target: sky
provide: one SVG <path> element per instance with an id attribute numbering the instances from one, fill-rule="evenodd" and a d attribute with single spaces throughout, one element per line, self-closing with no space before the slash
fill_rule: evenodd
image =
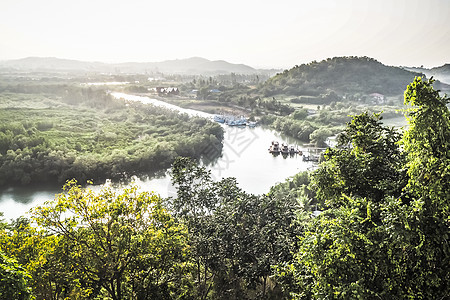
<path id="1" fill-rule="evenodd" d="M 107 62 L 154 62 L 195 57 L 246 64 L 256 68 L 290 68 L 296 65 L 338 56 L 369 56 L 387 65 L 436 67 L 450 62 L 450 0 L 257 0 L 85 0 L 0 0 L 0 60 L 16 59 L 33 56 Z"/>

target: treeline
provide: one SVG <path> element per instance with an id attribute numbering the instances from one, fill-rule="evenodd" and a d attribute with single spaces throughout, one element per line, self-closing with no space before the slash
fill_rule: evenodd
<path id="1" fill-rule="evenodd" d="M 250 79 L 237 81 L 235 77 L 239 78 L 240 76 L 231 74 L 231 81 L 224 81 L 223 76 L 211 77 L 205 81 L 205 79 L 193 80 L 192 82 L 183 84 L 180 88 L 183 93 L 199 100 L 204 100 L 213 101 L 219 105 L 233 105 L 251 110 L 255 115 L 260 115 L 262 111 L 265 111 L 276 114 L 285 115 L 290 113 L 295 109 L 288 105 L 279 101 L 274 98 L 270 99 L 263 99 L 262 95 L 255 89 L 256 84 L 260 82 L 261 78 L 257 75 L 247 76 Z M 190 93 L 192 90 L 196 90 L 194 94 Z"/>
<path id="2" fill-rule="evenodd" d="M 324 160 L 315 171 L 301 173 L 274 187 L 265 195 L 254 195 L 243 192 L 232 177 L 215 182 L 208 171 L 190 159 L 178 158 L 172 168 L 172 180 L 177 188 L 177 196 L 166 200 L 145 191 L 141 193 L 134 187 L 118 192 L 107 188 L 97 193 L 82 188 L 72 181 L 65 185 L 64 192 L 45 205 L 34 209 L 30 219 L 21 218 L 10 223 L 0 222 L 0 297 L 7 299 L 217 299 L 446 299 L 450 293 L 449 257 L 450 165 L 450 112 L 447 106 L 450 99 L 441 96 L 432 88 L 432 82 L 417 78 L 405 91 L 405 102 L 409 107 L 409 127 L 404 133 L 382 125 L 379 114 L 364 113 L 352 118 L 338 139 L 338 145 L 325 151 Z"/>
<path id="3" fill-rule="evenodd" d="M 326 147 L 325 141 L 330 137 L 342 131 L 345 123 L 349 122 L 352 116 L 360 114 L 366 111 L 375 112 L 376 107 L 369 108 L 358 106 L 353 106 L 349 103 L 341 103 L 337 104 L 333 102 L 329 105 L 318 106 L 317 109 L 312 109 L 300 108 L 289 114 L 283 116 L 266 115 L 261 117 L 260 123 L 267 125 L 274 129 L 287 135 L 298 139 L 306 143 L 313 143 L 320 147 Z M 385 106 L 386 111 L 383 115 L 387 117 L 396 117 L 398 113 Z"/>
<path id="4" fill-rule="evenodd" d="M 223 134 L 222 128 L 218 125 L 201 118 L 192 118 L 166 109 L 115 99 L 100 89 L 65 86 L 54 89 L 52 94 L 30 95 L 3 93 L 4 106 L 0 113 L 0 186 L 45 183 L 64 183 L 67 179 L 76 178 L 84 182 L 89 179 L 97 181 L 108 178 L 116 179 L 138 174 L 153 172 L 167 168 L 177 156 L 185 156 L 199 159 L 203 157 L 212 160 L 221 154 Z"/>

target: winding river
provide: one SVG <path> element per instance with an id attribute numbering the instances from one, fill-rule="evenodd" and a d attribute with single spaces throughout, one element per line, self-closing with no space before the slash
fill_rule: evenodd
<path id="1" fill-rule="evenodd" d="M 281 134 L 265 127 L 259 126 L 252 128 L 240 128 L 223 125 L 225 130 L 223 154 L 220 158 L 208 167 L 214 179 L 218 180 L 225 177 L 235 177 L 241 188 L 249 193 L 260 194 L 269 192 L 270 187 L 301 171 L 313 167 L 313 162 L 304 162 L 301 155 L 284 157 L 280 155 L 275 157 L 267 152 L 272 141 L 277 141 L 281 144 L 297 145 L 304 154 L 308 154 L 308 148 L 304 148 L 299 141 Z M 4 219 L 16 218 L 27 213 L 33 207 L 53 198 L 55 194 L 61 192 L 60 188 L 44 187 L 22 187 L 20 188 L 11 188 L 4 190 L 0 190 L 0 212 L 4 213 Z M 143 190 L 153 191 L 163 197 L 176 196 L 176 190 L 171 184 L 170 176 L 167 171 L 163 175 L 143 178 L 135 178 L 133 182 Z M 150 98 L 120 93 L 113 93 L 113 97 L 122 98 L 129 101 L 137 101 L 147 104 L 166 107 L 180 112 L 212 119 L 213 115 L 198 111 L 183 108 Z M 95 185 L 92 189 L 99 189 L 103 185 Z M 115 187 L 120 188 L 125 184 L 116 184 Z"/>

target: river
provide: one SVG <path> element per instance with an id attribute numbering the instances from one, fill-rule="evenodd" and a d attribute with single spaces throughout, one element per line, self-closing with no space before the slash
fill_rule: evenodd
<path id="1" fill-rule="evenodd" d="M 211 165 L 207 166 L 215 180 L 227 177 L 235 177 L 240 187 L 247 192 L 255 194 L 269 193 L 270 187 L 301 171 L 313 167 L 313 162 L 304 162 L 301 155 L 284 157 L 280 155 L 274 156 L 267 152 L 272 141 L 277 141 L 281 144 L 297 145 L 307 155 L 308 151 L 298 140 L 288 137 L 266 127 L 260 126 L 253 128 L 240 128 L 223 125 L 225 132 L 223 153 L 221 157 Z M 25 214 L 33 207 L 53 198 L 56 194 L 61 192 L 60 188 L 44 187 L 23 187 L 19 188 L 10 188 L 0 192 L 0 212 L 4 212 L 4 218 L 8 220 Z M 171 184 L 168 170 L 163 176 L 153 177 L 135 178 L 133 182 L 143 190 L 155 192 L 163 197 L 176 196 L 176 190 Z M 139 101 L 143 103 L 166 107 L 180 112 L 212 119 L 213 115 L 198 111 L 183 108 L 150 98 L 119 93 L 112 93 L 114 97 L 121 98 L 131 101 Z M 92 189 L 99 189 L 102 185 L 95 185 Z M 123 184 L 115 184 L 116 187 L 121 188 Z"/>

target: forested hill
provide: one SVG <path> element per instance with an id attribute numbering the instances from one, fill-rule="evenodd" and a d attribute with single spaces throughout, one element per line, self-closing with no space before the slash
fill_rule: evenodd
<path id="1" fill-rule="evenodd" d="M 433 77 L 437 80 L 438 80 L 442 83 L 444 83 L 444 89 L 449 89 L 447 85 L 450 85 L 450 64 L 445 64 L 443 65 L 438 67 L 430 68 L 432 69 L 421 67 L 405 67 L 405 70 L 406 69 L 413 72 L 420 72 L 426 74 L 427 77 Z M 438 90 L 439 89 L 443 88 L 441 86 L 437 86 Z"/>
<path id="2" fill-rule="evenodd" d="M 261 92 L 266 96 L 271 96 L 279 94 L 302 96 L 317 96 L 326 94 L 333 91 L 339 95 L 362 93 L 360 94 L 368 94 L 377 93 L 385 95 L 397 95 L 403 93 L 408 83 L 412 81 L 415 76 L 422 76 L 424 74 L 408 71 L 398 67 L 386 66 L 374 59 L 366 57 L 336 57 L 318 62 L 315 61 L 308 64 L 304 64 L 297 66 L 278 74 L 270 79 L 261 86 Z"/>
<path id="3" fill-rule="evenodd" d="M 444 65 L 439 67 L 433 68 L 430 71 L 430 75 L 435 77 L 437 79 L 447 84 L 450 84 L 450 64 L 446 64 Z"/>

